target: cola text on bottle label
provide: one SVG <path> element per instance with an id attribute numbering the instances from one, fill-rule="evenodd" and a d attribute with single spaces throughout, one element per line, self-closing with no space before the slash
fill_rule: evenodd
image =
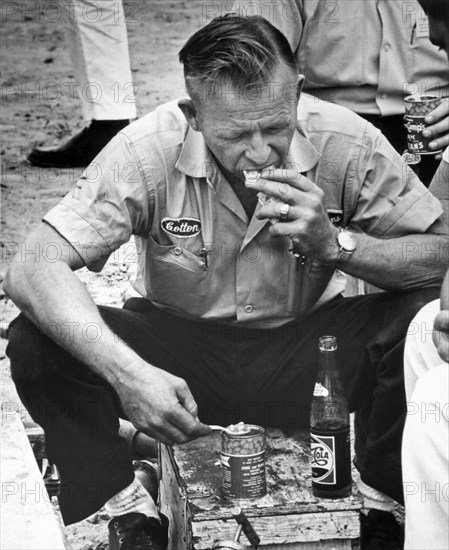
<path id="1" fill-rule="evenodd" d="M 315 488 L 319 488 L 323 486 L 337 490 L 347 487 L 351 482 L 350 457 L 349 426 L 336 430 L 323 430 L 311 429 L 312 478 L 312 483 Z"/>

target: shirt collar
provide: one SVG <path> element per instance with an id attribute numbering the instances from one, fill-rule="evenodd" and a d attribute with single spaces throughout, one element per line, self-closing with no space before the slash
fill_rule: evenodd
<path id="1" fill-rule="evenodd" d="M 187 175 L 196 178 L 203 178 L 211 175 L 211 172 L 217 167 L 210 151 L 206 145 L 203 138 L 202 133 L 194 130 L 189 125 L 180 154 L 176 163 L 176 168 Z"/>
<path id="2" fill-rule="evenodd" d="M 176 164 L 176 168 L 187 175 L 196 178 L 211 177 L 213 173 L 217 171 L 217 166 L 211 153 L 204 141 L 202 134 L 188 126 L 184 142 Z M 315 166 L 320 158 L 320 154 L 308 139 L 304 135 L 299 125 L 297 124 L 287 157 L 288 163 L 292 163 L 299 168 L 300 173 L 307 172 Z"/>

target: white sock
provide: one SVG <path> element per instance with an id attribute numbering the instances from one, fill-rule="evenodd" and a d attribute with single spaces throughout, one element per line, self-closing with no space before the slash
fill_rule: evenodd
<path id="1" fill-rule="evenodd" d="M 106 512 L 112 517 L 120 516 L 132 512 L 145 514 L 146 516 L 153 517 L 160 520 L 155 502 L 136 476 L 131 484 L 108 500 L 105 505 Z"/>
<path id="2" fill-rule="evenodd" d="M 357 487 L 363 498 L 363 506 L 361 512 L 367 515 L 370 509 L 374 509 L 392 513 L 394 510 L 395 501 L 387 495 L 367 485 L 359 478 L 357 480 Z"/>

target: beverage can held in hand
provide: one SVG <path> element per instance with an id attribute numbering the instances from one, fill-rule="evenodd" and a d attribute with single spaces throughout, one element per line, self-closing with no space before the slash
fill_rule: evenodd
<path id="1" fill-rule="evenodd" d="M 433 136 L 427 138 L 423 136 L 422 132 L 428 127 L 425 121 L 425 117 L 439 105 L 441 101 L 438 97 L 429 95 L 419 96 L 415 96 L 411 95 L 404 98 L 405 104 L 405 109 L 404 124 L 407 130 L 407 145 L 408 153 L 412 154 L 427 155 L 433 155 L 441 152 L 441 150 L 433 150 L 429 148 L 429 143 L 436 138 Z"/>
<path id="2" fill-rule="evenodd" d="M 315 496 L 323 498 L 342 498 L 348 496 L 351 491 L 351 468 L 349 408 L 338 373 L 336 360 L 337 342 L 335 336 L 324 336 L 319 339 L 319 364 L 318 373 L 311 405 L 311 428 L 312 482 L 312 491 Z"/>

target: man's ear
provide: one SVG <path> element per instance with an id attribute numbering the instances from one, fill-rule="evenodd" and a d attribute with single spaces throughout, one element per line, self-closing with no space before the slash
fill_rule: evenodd
<path id="1" fill-rule="evenodd" d="M 200 130 L 197 117 L 197 112 L 195 106 L 193 102 L 190 98 L 181 98 L 178 102 L 179 107 L 183 113 L 190 127 L 194 130 L 199 132 Z"/>

